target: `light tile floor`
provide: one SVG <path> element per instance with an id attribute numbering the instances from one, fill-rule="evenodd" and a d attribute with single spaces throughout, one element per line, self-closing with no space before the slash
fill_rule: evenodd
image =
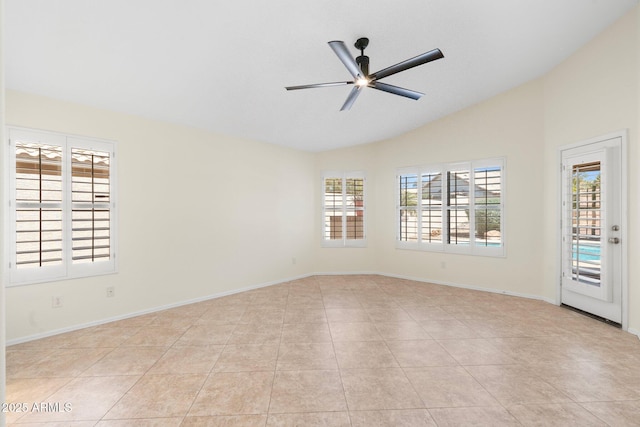
<path id="1" fill-rule="evenodd" d="M 101 426 L 421 426 L 501 425 L 548 426 L 611 426 L 640 425 L 640 341 L 638 337 L 576 313 L 544 302 L 385 277 L 383 276 L 317 276 L 12 346 L 7 349 L 7 402 L 26 404 L 27 411 L 7 413 L 8 425 Z M 48 402 L 44 411 L 35 411 L 33 403 Z"/>

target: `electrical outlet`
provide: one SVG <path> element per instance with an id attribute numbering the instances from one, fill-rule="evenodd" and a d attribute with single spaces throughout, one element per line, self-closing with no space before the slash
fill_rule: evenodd
<path id="1" fill-rule="evenodd" d="M 296 257 L 292 257 L 292 264 L 295 264 L 293 265 L 297 264 L 297 260 Z"/>
<path id="2" fill-rule="evenodd" d="M 115 295 L 115 287 L 111 286 L 106 288 L 106 297 L 114 297 Z"/>
<path id="3" fill-rule="evenodd" d="M 53 296 L 52 299 L 52 308 L 59 308 L 63 306 L 63 300 L 62 296 Z"/>

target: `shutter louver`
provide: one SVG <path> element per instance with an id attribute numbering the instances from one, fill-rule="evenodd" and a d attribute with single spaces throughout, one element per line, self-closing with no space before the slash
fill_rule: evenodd
<path id="1" fill-rule="evenodd" d="M 52 265 L 60 265 L 62 261 L 63 244 L 62 227 L 62 148 L 57 146 L 17 142 L 16 147 L 16 267 L 19 269 Z"/>
<path id="2" fill-rule="evenodd" d="M 72 200 L 72 263 L 84 263 L 110 259 L 110 153 L 73 148 L 71 152 L 72 166 L 71 194 Z"/>

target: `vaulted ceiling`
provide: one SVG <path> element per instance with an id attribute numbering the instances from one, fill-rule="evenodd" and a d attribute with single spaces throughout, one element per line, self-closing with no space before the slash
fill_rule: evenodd
<path id="1" fill-rule="evenodd" d="M 7 88 L 227 134 L 312 151 L 321 151 L 391 138 L 545 74 L 637 4 L 638 0 L 407 0 L 394 2 L 378 0 L 231 0 L 5 0 L 5 66 Z M 344 86 L 286 92 L 284 86 L 350 80 L 350 75 L 326 42 L 343 39 L 355 57 L 358 53 L 353 45 L 357 38 L 365 36 L 371 40 L 366 52 L 371 59 L 371 72 L 439 47 L 446 58 L 388 77 L 384 82 L 426 93 L 417 101 L 366 88 L 349 112 L 339 111 L 351 88 Z"/>

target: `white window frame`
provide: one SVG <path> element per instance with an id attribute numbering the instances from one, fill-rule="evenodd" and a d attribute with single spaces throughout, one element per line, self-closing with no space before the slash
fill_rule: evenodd
<path id="1" fill-rule="evenodd" d="M 367 215 L 366 211 L 367 189 L 367 180 L 364 172 L 360 171 L 347 172 L 341 171 L 323 171 L 321 181 L 321 189 L 320 193 L 322 198 L 321 227 L 321 241 L 323 247 L 352 247 L 359 248 L 366 247 L 367 233 Z M 325 199 L 325 180 L 330 178 L 337 178 L 342 179 L 342 198 L 345 202 L 342 208 L 342 225 L 343 235 L 341 239 L 325 239 L 325 216 L 326 212 Z M 348 239 L 346 231 L 347 227 L 346 221 L 348 209 L 346 203 L 346 179 L 363 179 L 363 204 L 362 208 L 363 216 L 363 231 L 364 235 L 362 239 Z"/>
<path id="2" fill-rule="evenodd" d="M 505 207 L 506 193 L 506 161 L 504 157 L 489 159 L 411 167 L 399 168 L 396 172 L 396 188 L 395 195 L 396 211 L 395 215 L 396 243 L 396 248 L 403 249 L 475 255 L 481 256 L 506 257 L 506 211 Z M 500 229 L 501 245 L 496 247 L 476 244 L 475 233 L 470 231 L 469 244 L 456 244 L 448 243 L 449 228 L 447 211 L 451 209 L 447 204 L 445 197 L 449 190 L 446 177 L 448 172 L 463 171 L 469 171 L 469 223 L 474 227 L 476 226 L 475 217 L 476 206 L 475 201 L 475 170 L 488 167 L 499 167 L 501 171 L 500 188 Z M 432 242 L 422 241 L 422 229 L 421 180 L 422 174 L 432 174 L 440 172 L 442 179 L 442 198 L 441 212 L 442 218 L 442 242 Z M 417 241 L 402 241 L 400 234 L 400 212 L 403 208 L 400 204 L 400 178 L 407 175 L 416 175 L 418 179 L 418 202 L 415 208 L 418 222 Z"/>
<path id="3" fill-rule="evenodd" d="M 116 256 L 118 244 L 117 232 L 118 228 L 117 206 L 117 185 L 116 142 L 112 141 L 17 127 L 7 126 L 7 140 L 5 146 L 5 190 L 9 200 L 5 206 L 6 211 L 5 234 L 5 249 L 8 271 L 8 287 L 117 273 L 117 265 Z M 60 204 L 62 211 L 62 264 L 60 265 L 20 269 L 16 268 L 16 149 L 15 140 L 58 146 L 62 147 L 62 200 Z M 109 245 L 110 255 L 109 259 L 96 262 L 73 264 L 72 259 L 72 234 L 71 213 L 72 209 L 71 192 L 71 150 L 76 148 L 106 152 L 110 153 L 109 180 L 109 228 L 110 238 Z"/>

